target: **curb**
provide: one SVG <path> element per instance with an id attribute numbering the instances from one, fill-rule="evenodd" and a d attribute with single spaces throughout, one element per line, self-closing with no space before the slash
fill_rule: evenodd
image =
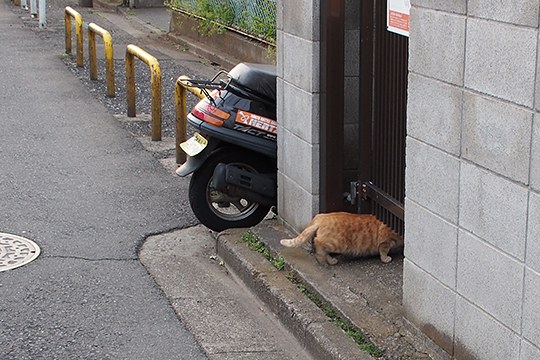
<path id="1" fill-rule="evenodd" d="M 316 359 L 355 359 L 364 360 L 373 358 L 365 353 L 340 329 L 330 322 L 324 313 L 303 294 L 296 287 L 288 278 L 286 271 L 278 271 L 264 258 L 247 247 L 240 239 L 247 229 L 230 229 L 215 235 L 216 239 L 216 252 L 225 262 L 260 299 L 265 302 L 278 318 L 310 353 Z"/>

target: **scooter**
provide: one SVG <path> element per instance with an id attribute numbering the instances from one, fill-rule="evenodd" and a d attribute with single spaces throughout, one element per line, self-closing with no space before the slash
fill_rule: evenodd
<path id="1" fill-rule="evenodd" d="M 188 122 L 196 131 L 193 137 L 181 144 L 181 148 L 187 155 L 187 161 L 176 170 L 177 175 L 184 177 L 192 173 L 189 186 L 189 203 L 195 215 L 202 224 L 215 231 L 221 231 L 229 228 L 250 227 L 259 223 L 277 203 L 277 132 L 276 111 L 276 67 L 271 65 L 240 63 L 227 73 L 222 71 L 211 80 L 189 80 L 187 85 L 199 88 L 206 95 L 191 111 L 187 117 Z"/>

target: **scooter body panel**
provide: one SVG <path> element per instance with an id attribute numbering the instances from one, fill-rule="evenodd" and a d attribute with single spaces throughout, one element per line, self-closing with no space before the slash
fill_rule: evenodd
<path id="1" fill-rule="evenodd" d="M 188 123 L 200 132 L 203 136 L 207 134 L 205 137 L 221 139 L 219 140 L 254 151 L 275 159 L 277 156 L 277 143 L 273 141 L 257 136 L 259 130 L 250 128 L 247 128 L 243 131 L 237 130 L 223 126 L 221 127 L 217 127 L 201 120 L 190 113 L 188 116 Z"/>

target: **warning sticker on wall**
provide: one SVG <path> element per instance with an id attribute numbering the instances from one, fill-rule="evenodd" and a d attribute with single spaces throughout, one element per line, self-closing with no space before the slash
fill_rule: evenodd
<path id="1" fill-rule="evenodd" d="M 410 4 L 410 0 L 387 0 L 387 30 L 405 36 L 409 37 L 409 32 Z"/>

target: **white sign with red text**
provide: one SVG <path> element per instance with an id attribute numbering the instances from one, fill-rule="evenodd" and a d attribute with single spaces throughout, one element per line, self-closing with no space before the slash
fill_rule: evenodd
<path id="1" fill-rule="evenodd" d="M 387 30 L 405 36 L 409 37 L 409 32 L 410 4 L 410 0 L 387 0 Z"/>

